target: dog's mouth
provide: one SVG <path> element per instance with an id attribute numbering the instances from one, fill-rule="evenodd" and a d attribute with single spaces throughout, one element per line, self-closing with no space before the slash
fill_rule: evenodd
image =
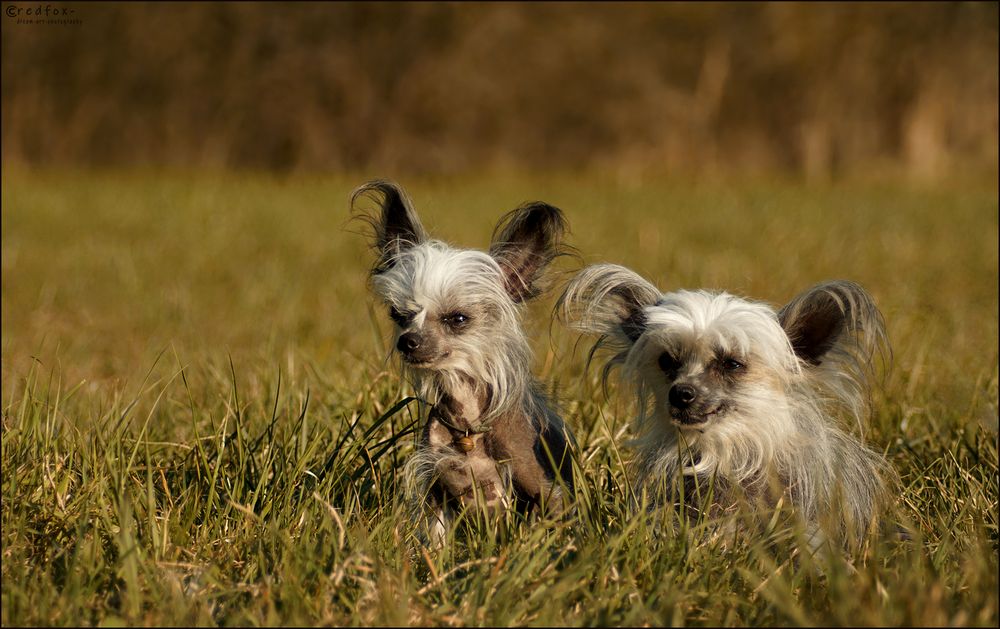
<path id="1" fill-rule="evenodd" d="M 433 359 L 413 356 L 414 355 L 401 354 L 403 361 L 410 366 L 417 367 L 425 366 L 429 365 L 434 362 Z"/>
<path id="2" fill-rule="evenodd" d="M 690 409 L 680 409 L 670 406 L 670 414 L 672 422 L 679 427 L 686 427 L 701 428 L 711 420 L 724 414 L 728 409 L 726 404 L 721 402 L 713 408 L 702 411 L 697 411 Z"/>
<path id="3" fill-rule="evenodd" d="M 452 352 L 448 351 L 440 355 L 434 356 L 418 355 L 399 352 L 403 360 L 408 366 L 416 368 L 431 368 L 436 364 L 449 357 Z"/>

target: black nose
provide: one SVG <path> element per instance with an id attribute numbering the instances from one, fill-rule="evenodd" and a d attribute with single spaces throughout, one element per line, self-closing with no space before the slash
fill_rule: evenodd
<path id="1" fill-rule="evenodd" d="M 672 387 L 669 392 L 669 400 L 672 405 L 679 409 L 685 409 L 693 403 L 697 398 L 697 391 L 693 386 L 686 384 L 677 384 Z"/>
<path id="2" fill-rule="evenodd" d="M 412 332 L 407 332 L 400 336 L 397 343 L 397 349 L 401 352 L 407 354 L 411 353 L 420 347 L 421 341 L 419 334 Z"/>

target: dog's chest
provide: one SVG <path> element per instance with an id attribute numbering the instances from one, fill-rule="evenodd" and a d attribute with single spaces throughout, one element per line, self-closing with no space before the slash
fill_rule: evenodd
<path id="1" fill-rule="evenodd" d="M 487 450 L 487 433 L 476 432 L 486 400 L 470 387 L 442 395 L 441 400 L 431 409 L 425 433 L 426 444 L 441 456 L 437 468 L 439 481 L 450 495 L 465 502 L 473 499 L 477 487 L 489 506 L 503 500 L 503 485 L 498 472 L 496 461 Z"/>

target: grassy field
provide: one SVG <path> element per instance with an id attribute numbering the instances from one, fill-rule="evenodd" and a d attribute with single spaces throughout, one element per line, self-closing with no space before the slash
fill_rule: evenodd
<path id="1" fill-rule="evenodd" d="M 413 543 L 413 527 L 395 501 L 399 468 L 415 442 L 416 404 L 384 360 L 390 321 L 365 291 L 369 255 L 346 211 L 347 194 L 362 178 L 6 172 L 2 192 L 2 624 L 415 624 L 724 625 L 809 623 L 997 625 L 998 617 L 997 291 L 998 217 L 996 180 L 928 187 L 871 181 L 807 187 L 789 182 L 624 182 L 566 176 L 403 181 L 431 233 L 460 245 L 484 247 L 496 217 L 527 199 L 543 199 L 565 209 L 581 259 L 558 262 L 563 275 L 585 262 L 609 261 L 628 265 L 665 288 L 715 287 L 780 304 L 816 281 L 835 278 L 855 279 L 872 292 L 886 316 L 895 359 L 877 395 L 869 441 L 885 452 L 903 479 L 898 516 L 916 531 L 912 539 L 875 541 L 853 557 L 856 573 L 835 562 L 822 576 L 787 557 L 780 523 L 763 538 L 741 538 L 723 546 L 697 531 L 655 533 L 626 509 L 629 406 L 612 383 L 606 397 L 575 338 L 549 319 L 552 294 L 532 305 L 527 313 L 540 378 L 555 389 L 579 442 L 577 515 L 573 520 L 529 523 L 469 523 L 446 552 L 428 554 Z"/>

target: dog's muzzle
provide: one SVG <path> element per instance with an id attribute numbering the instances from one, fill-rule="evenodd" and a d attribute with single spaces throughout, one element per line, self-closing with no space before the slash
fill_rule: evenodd
<path id="1" fill-rule="evenodd" d="M 705 423 L 725 410 L 725 404 L 709 399 L 696 387 L 690 384 L 680 383 L 671 387 L 668 395 L 670 416 L 677 423 L 681 425 L 693 426 Z"/>
<path id="2" fill-rule="evenodd" d="M 415 365 L 427 363 L 436 358 L 437 352 L 436 342 L 434 343 L 427 337 L 415 331 L 412 331 L 401 334 L 397 341 L 396 347 L 406 362 Z"/>

